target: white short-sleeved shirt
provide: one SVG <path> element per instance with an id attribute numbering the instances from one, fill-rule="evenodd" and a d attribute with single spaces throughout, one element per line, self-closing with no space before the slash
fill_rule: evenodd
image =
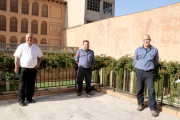
<path id="1" fill-rule="evenodd" d="M 37 45 L 33 44 L 32 45 L 30 49 L 30 46 L 26 43 L 22 43 L 24 44 L 20 44 L 16 50 L 14 54 L 14 56 L 20 58 L 20 66 L 23 67 L 30 68 L 34 68 L 37 64 L 37 57 L 39 57 L 39 58 L 43 56 L 43 55 L 40 49 Z"/>

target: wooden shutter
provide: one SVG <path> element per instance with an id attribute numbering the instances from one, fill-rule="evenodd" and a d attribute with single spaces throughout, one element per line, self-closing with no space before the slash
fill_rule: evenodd
<path id="1" fill-rule="evenodd" d="M 6 43 L 6 37 L 4 35 L 0 35 L 0 43 Z"/>
<path id="2" fill-rule="evenodd" d="M 33 20 L 31 24 L 31 33 L 39 34 L 38 33 L 38 24 L 37 20 Z"/>
<path id="3" fill-rule="evenodd" d="M 0 10 L 6 10 L 6 0 L 0 0 Z"/>
<path id="4" fill-rule="evenodd" d="M 13 17 L 10 19 L 10 31 L 17 32 L 17 18 Z"/>
<path id="5" fill-rule="evenodd" d="M 13 12 L 17 12 L 18 14 L 18 0 L 11 0 L 10 3 L 10 11 Z"/>
<path id="6" fill-rule="evenodd" d="M 38 16 L 39 12 L 39 4 L 36 2 L 35 1 L 32 5 L 32 15 L 34 15 Z"/>
<path id="7" fill-rule="evenodd" d="M 2 15 L 0 15 L 0 30 L 5 31 L 6 31 L 6 17 Z"/>
<path id="8" fill-rule="evenodd" d="M 27 19 L 23 18 L 25 19 L 22 19 L 21 24 L 21 32 L 24 33 L 28 33 L 28 23 Z"/>
<path id="9" fill-rule="evenodd" d="M 10 39 L 10 43 L 17 43 L 17 38 L 14 36 L 13 35 Z"/>
<path id="10" fill-rule="evenodd" d="M 41 24 L 41 34 L 47 34 L 47 24 L 44 20 Z"/>
<path id="11" fill-rule="evenodd" d="M 43 4 L 42 9 L 42 17 L 48 17 L 48 8 L 47 4 Z"/>
<path id="12" fill-rule="evenodd" d="M 21 43 L 25 43 L 26 42 L 25 37 L 22 37 L 21 39 Z"/>
<path id="13" fill-rule="evenodd" d="M 29 2 L 25 0 L 23 0 L 22 3 L 22 13 L 27 14 L 29 14 Z"/>

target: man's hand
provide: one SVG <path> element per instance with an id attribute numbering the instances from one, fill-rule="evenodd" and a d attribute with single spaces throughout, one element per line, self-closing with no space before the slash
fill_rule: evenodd
<path id="1" fill-rule="evenodd" d="M 37 70 L 40 65 L 38 62 L 35 68 L 36 68 Z"/>
<path id="2" fill-rule="evenodd" d="M 14 72 L 17 73 L 19 73 L 19 68 L 17 67 L 16 66 Z"/>

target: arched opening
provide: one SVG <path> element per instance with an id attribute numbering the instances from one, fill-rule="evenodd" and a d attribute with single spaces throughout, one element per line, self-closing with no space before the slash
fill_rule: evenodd
<path id="1" fill-rule="evenodd" d="M 38 24 L 37 20 L 33 20 L 31 24 L 31 33 L 38 34 Z"/>
<path id="2" fill-rule="evenodd" d="M 29 14 L 29 2 L 27 0 L 23 0 L 22 3 L 22 13 L 25 14 Z"/>
<path id="3" fill-rule="evenodd" d="M 11 17 L 10 22 L 10 31 L 17 32 L 17 22 L 18 22 L 16 17 Z"/>
<path id="4" fill-rule="evenodd" d="M 48 17 L 48 5 L 47 4 L 43 4 L 42 9 L 42 17 Z"/>
<path id="5" fill-rule="evenodd" d="M 24 18 L 21 20 L 21 32 L 24 33 L 28 33 L 28 20 Z"/>
<path id="6" fill-rule="evenodd" d="M 5 31 L 6 31 L 6 17 L 2 15 L 0 15 L 0 30 Z"/>
<path id="7" fill-rule="evenodd" d="M 39 12 L 39 4 L 37 2 L 33 2 L 32 7 L 32 15 L 34 15 L 38 16 Z"/>

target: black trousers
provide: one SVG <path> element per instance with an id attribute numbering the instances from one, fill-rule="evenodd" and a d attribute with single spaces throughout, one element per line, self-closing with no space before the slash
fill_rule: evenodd
<path id="1" fill-rule="evenodd" d="M 87 95 L 90 91 L 91 93 L 91 82 L 92 68 L 89 68 L 87 69 L 79 67 L 78 69 L 77 84 L 78 85 L 77 88 L 77 92 L 82 92 L 82 86 L 84 77 L 85 77 L 86 87 L 86 93 Z"/>
<path id="2" fill-rule="evenodd" d="M 19 88 L 18 92 L 19 96 L 19 101 L 25 101 L 25 95 L 28 101 L 29 99 L 29 101 L 32 100 L 33 94 L 34 96 L 35 81 L 37 69 L 33 68 L 27 68 L 21 67 L 19 73 L 20 73 L 19 78 Z"/>
<path id="3" fill-rule="evenodd" d="M 157 104 L 155 99 L 155 95 L 154 82 L 154 71 L 146 71 L 148 72 L 141 70 L 137 69 L 136 75 L 137 77 L 137 93 L 138 105 L 143 105 L 144 102 L 144 98 L 143 94 L 144 90 L 144 83 L 146 79 L 146 81 L 148 89 L 148 95 L 150 110 L 156 110 L 157 108 Z"/>

